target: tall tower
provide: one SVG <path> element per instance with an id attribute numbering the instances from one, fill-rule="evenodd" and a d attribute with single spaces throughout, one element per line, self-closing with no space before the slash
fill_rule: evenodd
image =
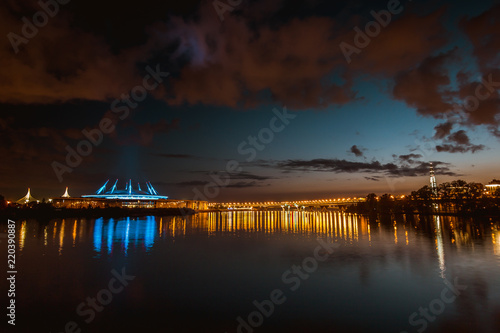
<path id="1" fill-rule="evenodd" d="M 430 185 L 433 196 L 436 197 L 438 196 L 437 188 L 437 184 L 434 170 L 433 165 L 434 164 L 430 163 Z"/>

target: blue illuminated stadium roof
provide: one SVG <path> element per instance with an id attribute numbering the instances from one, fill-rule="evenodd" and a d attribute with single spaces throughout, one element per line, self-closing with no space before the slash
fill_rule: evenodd
<path id="1" fill-rule="evenodd" d="M 102 187 L 97 190 L 95 194 L 89 195 L 84 195 L 81 197 L 88 198 L 100 198 L 109 199 L 132 200 L 151 200 L 168 199 L 168 196 L 163 196 L 159 195 L 150 182 L 145 183 L 147 190 L 142 190 L 140 183 L 137 183 L 137 188 L 133 188 L 132 182 L 130 179 L 126 184 L 125 189 L 117 189 L 118 179 L 115 182 L 113 186 L 108 189 L 106 188 L 109 182 L 109 178 Z"/>

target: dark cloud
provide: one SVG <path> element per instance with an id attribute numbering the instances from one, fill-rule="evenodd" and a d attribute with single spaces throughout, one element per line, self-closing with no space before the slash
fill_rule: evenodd
<path id="1" fill-rule="evenodd" d="M 435 149 L 439 152 L 458 153 L 465 153 L 470 152 L 474 153 L 476 152 L 484 149 L 484 145 L 474 146 L 466 146 L 447 144 L 443 144 L 441 145 L 437 145 Z"/>
<path id="2" fill-rule="evenodd" d="M 460 85 L 460 97 L 467 106 L 465 109 L 470 123 L 476 125 L 486 125 L 493 135 L 500 137 L 498 128 L 500 124 L 500 96 L 499 92 L 500 82 L 500 54 L 498 51 L 500 48 L 500 22 L 497 17 L 500 17 L 500 4 L 496 4 L 491 8 L 476 17 L 471 17 L 463 18 L 460 22 L 460 26 L 468 37 L 473 46 L 473 54 L 476 60 L 477 67 L 481 70 L 481 79 L 477 80 L 478 75 L 470 73 L 460 73 L 459 79 Z"/>
<path id="3" fill-rule="evenodd" d="M 258 175 L 254 174 L 244 171 L 234 174 L 231 174 L 231 179 L 246 180 L 253 180 L 262 181 L 267 180 L 276 179 L 275 177 L 265 176 Z"/>
<path id="4" fill-rule="evenodd" d="M 354 145 L 350 148 L 349 152 L 353 153 L 356 157 L 360 157 L 363 156 L 363 152 L 355 145 Z"/>
<path id="5" fill-rule="evenodd" d="M 278 101 L 296 109 L 321 108 L 333 105 L 342 105 L 359 98 L 352 84 L 361 75 L 395 77 L 393 96 L 417 109 L 420 114 L 440 117 L 452 108 L 452 99 L 458 96 L 462 99 L 473 94 L 478 83 L 468 77 L 461 81 L 459 91 L 451 91 L 448 86 L 451 80 L 445 66 L 457 58 L 457 50 L 433 56 L 449 39 L 443 24 L 446 8 L 437 9 L 425 16 L 419 16 L 407 10 L 391 22 L 376 39 L 359 53 L 352 55 L 352 62 L 348 65 L 339 45 L 343 42 L 353 44 L 354 34 L 353 27 L 363 25 L 372 16 L 360 17 L 352 4 L 335 5 L 329 15 L 289 16 L 293 6 L 283 1 L 272 2 L 258 1 L 227 14 L 222 25 L 210 2 L 203 2 L 193 15 L 171 16 L 167 21 L 152 23 L 144 30 L 136 45 L 116 48 L 105 38 L 96 36 L 91 29 L 78 29 L 68 12 L 62 11 L 15 55 L 6 37 L 0 48 L 3 69 L 0 75 L 0 102 L 19 104 L 55 103 L 80 100 L 109 102 L 142 83 L 146 65 L 155 66 L 159 64 L 172 71 L 172 77 L 151 93 L 154 97 L 175 105 L 188 104 L 222 105 L 232 107 L 251 107 L 258 104 Z M 500 46 L 499 5 L 476 17 L 462 19 L 459 24 L 473 45 L 473 53 L 486 80 L 491 74 L 495 82 L 500 80 L 500 58 L 495 50 Z M 499 94 L 495 91 L 468 115 L 473 124 L 487 124 L 494 135 L 498 132 Z M 0 31 L 5 37 L 10 31 L 18 32 L 22 25 L 19 18 L 23 8 L 29 12 L 38 7 L 34 0 L 26 7 L 10 1 L 0 11 Z M 325 6 L 315 3 L 307 6 L 308 11 Z M 149 140 L 143 133 L 138 140 L 142 145 Z"/>
<path id="6" fill-rule="evenodd" d="M 470 141 L 468 136 L 467 135 L 464 130 L 460 130 L 456 132 L 455 132 L 450 135 L 449 135 L 448 139 L 453 142 L 460 145 L 470 145 Z"/>
<path id="7" fill-rule="evenodd" d="M 168 185 L 183 187 L 193 187 L 204 186 L 209 183 L 214 181 L 210 175 L 218 176 L 224 183 L 229 177 L 229 184 L 221 187 L 222 188 L 243 188 L 260 187 L 269 186 L 269 184 L 263 182 L 269 180 L 276 179 L 275 177 L 263 176 L 244 171 L 242 172 L 228 175 L 225 171 L 219 175 L 217 172 L 205 171 L 195 171 L 192 173 L 201 174 L 207 179 L 203 180 L 186 181 L 174 183 Z"/>
<path id="8" fill-rule="evenodd" d="M 420 154 L 416 154 L 410 153 L 412 154 L 403 155 L 399 155 L 398 158 L 400 162 L 404 163 L 408 163 L 412 164 L 416 162 L 415 160 L 422 158 L 422 155 Z"/>
<path id="9" fill-rule="evenodd" d="M 399 165 L 395 163 L 382 163 L 378 161 L 366 162 L 361 162 L 349 161 L 342 159 L 314 159 L 310 160 L 289 160 L 274 162 L 261 162 L 260 165 L 264 167 L 271 167 L 289 171 L 322 172 L 347 173 L 359 173 L 363 172 L 372 173 L 380 173 L 389 176 L 405 176 L 412 177 L 426 175 L 429 173 L 429 164 L 425 162 L 420 162 L 412 166 L 403 164 Z M 433 162 L 436 172 L 440 174 L 454 176 L 458 174 L 450 170 L 450 164 L 438 161 Z"/>
<path id="10" fill-rule="evenodd" d="M 285 21 L 269 20 L 277 24 L 270 26 L 263 24 L 262 11 L 256 23 L 244 13 L 240 16 L 229 16 L 224 22 L 224 29 L 220 30 L 220 22 L 214 22 L 210 7 L 207 13 L 202 6 L 199 21 L 177 21 L 174 35 L 184 47 L 179 51 L 189 56 L 191 62 L 182 69 L 179 76 L 173 81 L 174 91 L 171 103 L 179 104 L 185 102 L 189 104 L 206 103 L 235 107 L 243 105 L 248 106 L 264 102 L 279 101 L 294 109 L 320 108 L 332 105 L 342 105 L 356 98 L 356 92 L 351 89 L 354 76 L 369 74 L 391 76 L 404 69 L 415 66 L 446 42 L 442 18 L 444 8 L 424 17 L 407 13 L 386 27 L 377 38 L 377 43 L 372 43 L 358 54 L 352 56 L 352 61 L 347 65 L 345 57 L 338 45 L 344 42 L 353 45 L 355 34 L 352 28 L 363 23 L 362 19 L 355 16 L 345 20 L 314 16 Z M 263 92 L 269 98 L 263 99 Z"/>
<path id="11" fill-rule="evenodd" d="M 192 187 L 203 186 L 209 183 L 208 181 L 203 181 L 196 180 L 192 181 L 187 181 L 170 184 L 167 185 L 171 185 L 183 187 Z"/>
<path id="12" fill-rule="evenodd" d="M 263 184 L 256 181 L 253 181 L 247 182 L 242 181 L 240 182 L 233 183 L 225 187 L 230 188 L 243 188 L 260 187 L 269 186 L 269 184 Z"/>
<path id="13" fill-rule="evenodd" d="M 452 133 L 453 126 L 457 124 L 466 126 L 484 124 L 492 126 L 495 122 L 496 113 L 486 110 L 492 105 L 496 109 L 500 101 L 496 101 L 495 92 L 481 102 L 476 98 L 478 83 L 469 81 L 470 77 L 464 73 L 459 73 L 457 77 L 459 89 L 454 91 L 450 86 L 451 82 L 448 71 L 448 66 L 457 60 L 457 49 L 426 58 L 417 68 L 401 73 L 396 77 L 393 92 L 394 97 L 404 101 L 410 106 L 415 107 L 420 114 L 440 119 L 446 119 L 446 121 L 436 126 L 434 140 L 443 140 L 442 144 L 435 146 L 438 152 L 462 153 L 482 151 L 486 146 L 472 144 L 464 130 Z M 473 111 L 465 105 L 459 106 L 454 102 L 457 98 L 467 103 L 469 97 L 475 98 L 478 102 Z"/>
<path id="14" fill-rule="evenodd" d="M 65 147 L 77 140 L 85 138 L 80 129 L 72 128 L 62 129 L 51 127 L 25 127 L 15 121 L 13 117 L 0 119 L 0 125 L 3 129 L 0 133 L 0 139 L 2 144 L 0 151 L 4 159 L 9 160 L 17 159 L 27 161 L 43 160 L 48 161 L 54 160 L 58 156 L 66 152 Z"/>
<path id="15" fill-rule="evenodd" d="M 367 180 L 374 181 L 380 181 L 380 177 L 376 177 L 376 176 L 374 177 L 363 177 Z"/>
<path id="16" fill-rule="evenodd" d="M 420 16 L 407 11 L 399 17 L 391 22 L 376 38 L 376 42 L 370 43 L 358 56 L 354 55 L 353 60 L 349 66 L 349 70 L 378 75 L 380 74 L 391 77 L 409 68 L 413 68 L 448 42 L 448 35 L 443 24 L 443 16 L 447 9 L 443 7 L 434 11 L 430 15 Z M 342 41 L 353 41 L 355 33 L 351 30 L 342 37 Z M 356 25 L 360 24 L 360 21 L 353 23 Z M 372 19 L 371 15 L 368 19 Z"/>
<path id="17" fill-rule="evenodd" d="M 439 152 L 460 153 L 472 152 L 473 153 L 483 150 L 486 148 L 484 145 L 476 145 L 471 143 L 468 136 L 464 130 L 460 130 L 448 135 L 445 141 L 446 143 L 436 146 L 436 150 Z"/>
<path id="18" fill-rule="evenodd" d="M 436 56 L 430 56 L 416 67 L 409 70 L 403 71 L 396 76 L 393 94 L 396 99 L 403 100 L 410 106 L 416 108 L 420 114 L 437 118 L 447 118 L 446 122 L 436 127 L 435 139 L 443 139 L 450 134 L 453 124 L 458 123 L 469 126 L 480 125 L 485 125 L 493 135 L 499 136 L 500 95 L 498 89 L 500 85 L 500 52 L 491 51 L 500 49 L 500 22 L 498 18 L 500 14 L 500 5 L 496 5 L 479 15 L 461 19 L 460 26 L 473 45 L 473 55 L 480 72 L 467 72 L 463 70 L 459 71 L 456 77 L 452 77 L 448 69 L 451 63 L 465 68 L 465 63 L 460 61 L 464 54 L 459 54 L 460 50 L 456 48 Z M 454 146 L 449 144 L 442 144 L 440 149 L 451 152 L 476 151 L 482 149 L 478 146 L 467 148 Z M 451 89 L 450 82 L 458 82 L 458 88 Z M 449 120 L 450 115 L 459 115 L 461 119 Z"/>
<path id="19" fill-rule="evenodd" d="M 314 159 L 312 160 L 290 160 L 278 162 L 277 166 L 282 169 L 298 171 L 311 171 L 334 172 L 340 173 L 343 172 L 351 173 L 356 172 L 371 171 L 382 171 L 391 169 L 396 171 L 397 166 L 391 163 L 383 164 L 377 161 L 371 162 L 359 162 L 335 159 Z"/>
<path id="20" fill-rule="evenodd" d="M 181 45 L 175 54 L 189 59 L 189 63 L 181 69 L 179 74 L 172 82 L 173 90 L 168 102 L 172 104 L 195 104 L 199 103 L 235 107 L 278 101 L 292 108 L 325 107 L 332 104 L 345 104 L 356 96 L 351 90 L 351 80 L 347 77 L 343 77 L 343 83 L 328 82 L 326 78 L 343 62 L 332 34 L 336 29 L 336 22 L 328 18 L 312 17 L 301 19 L 294 19 L 275 27 L 259 24 L 254 25 L 245 18 L 227 15 L 222 30 L 219 19 L 213 15 L 213 8 L 209 5 L 200 9 L 200 19 L 196 21 L 176 20 L 174 29 L 169 32 L 169 36 Z"/>
<path id="21" fill-rule="evenodd" d="M 453 127 L 453 123 L 449 122 L 446 122 L 435 126 L 435 133 L 434 138 L 437 139 L 442 139 L 449 135 Z"/>
<path id="22" fill-rule="evenodd" d="M 500 53 L 491 50 L 500 50 L 500 22 L 498 19 L 500 16 L 500 4 L 496 4 L 486 11 L 475 17 L 470 17 L 464 18 L 460 21 L 460 25 L 473 45 L 473 53 L 482 72 L 487 74 L 492 69 L 500 67 Z"/>
<path id="23" fill-rule="evenodd" d="M 155 154 L 153 155 L 158 156 L 171 159 L 195 159 L 199 157 L 197 157 L 193 155 L 185 154 Z"/>
<path id="24" fill-rule="evenodd" d="M 229 177 L 232 180 L 250 180 L 261 181 L 275 179 L 277 178 L 269 176 L 264 176 L 251 173 L 247 171 L 243 171 L 229 174 L 225 171 L 221 172 L 220 173 L 221 177 L 225 178 L 224 179 Z M 215 174 L 215 175 L 219 174 L 219 172 L 207 171 L 193 171 L 193 173 L 201 174 L 208 177 L 209 176 Z"/>
<path id="25" fill-rule="evenodd" d="M 238 182 L 233 182 L 226 186 L 221 186 L 221 188 L 245 188 L 260 187 L 269 186 L 269 184 L 263 184 L 257 181 L 240 181 Z M 192 181 L 188 181 L 175 183 L 165 184 L 161 184 L 164 185 L 182 187 L 192 187 L 190 188 L 200 187 L 204 186 L 210 183 L 210 181 L 203 181 L 196 180 Z"/>
<path id="26" fill-rule="evenodd" d="M 104 40 L 80 29 L 74 28 L 71 23 L 71 18 L 67 11 L 62 10 L 55 16 L 25 45 L 21 43 L 17 55 L 6 36 L 11 32 L 21 35 L 21 30 L 23 23 L 20 18 L 19 8 L 12 8 L 1 6 L 0 11 L 0 32 L 3 37 L 0 46 L 0 57 L 2 61 L 2 70 L 0 74 L 0 102 L 20 104 L 44 104 L 77 100 L 90 100 L 107 101 L 129 92 L 131 88 L 143 82 L 140 71 L 137 67 L 137 63 L 146 61 L 148 47 L 133 48 L 114 54 Z"/>
<path id="27" fill-rule="evenodd" d="M 130 121 L 123 123 L 119 123 L 114 131 L 110 135 L 118 145 L 132 145 L 149 146 L 153 141 L 155 135 L 168 133 L 179 128 L 180 119 L 174 119 L 170 122 L 164 119 L 153 123 L 149 122 L 138 124 L 132 121 Z"/>
<path id="28" fill-rule="evenodd" d="M 442 53 L 436 56 L 431 56 L 427 58 L 416 68 L 400 73 L 395 79 L 395 84 L 393 90 L 393 94 L 396 99 L 403 100 L 410 106 L 416 108 L 419 113 L 436 117 L 440 117 L 449 110 L 453 109 L 453 105 L 450 100 L 451 92 L 445 89 L 451 82 L 445 66 L 455 57 L 456 49 L 446 53 Z"/>
<path id="29" fill-rule="evenodd" d="M 65 158 L 67 154 L 66 147 L 76 148 L 76 143 L 85 138 L 80 129 L 72 128 L 63 129 L 45 126 L 37 127 L 29 127 L 8 117 L 0 120 L 0 141 L 4 144 L 0 145 L 0 156 L 2 156 L 2 163 L 0 163 L 0 176 L 2 180 L 2 188 L 5 192 L 12 188 L 18 191 L 21 186 L 34 186 L 30 184 L 37 184 L 38 188 L 50 188 L 59 185 L 58 179 L 52 167 L 53 162 L 65 163 Z M 106 147 L 93 147 L 93 153 L 81 160 L 82 169 L 75 169 L 71 174 L 65 173 L 64 180 L 67 185 L 72 180 L 82 177 L 82 170 L 101 159 Z M 93 175 L 85 175 L 85 179 L 89 182 L 95 179 Z"/>
<path id="30" fill-rule="evenodd" d="M 348 66 L 339 45 L 343 42 L 353 43 L 355 33 L 352 28 L 373 19 L 370 15 L 364 19 L 356 15 L 358 8 L 350 4 L 335 4 L 328 15 L 304 15 L 290 16 L 292 6 L 283 1 L 272 2 L 258 1 L 226 15 L 222 25 L 211 2 L 202 2 L 197 11 L 185 16 L 169 16 L 167 21 L 152 23 L 146 28 L 139 44 L 122 47 L 109 44 L 109 40 L 95 35 L 91 29 L 80 29 L 68 14 L 62 11 L 34 38 L 15 55 L 9 42 L 5 37 L 0 52 L 4 69 L 0 75 L 0 102 L 27 104 L 65 102 L 76 100 L 111 101 L 141 84 L 147 66 L 164 65 L 163 70 L 172 72 L 172 78 L 151 93 L 154 97 L 176 105 L 186 103 L 191 105 L 202 104 L 235 107 L 250 107 L 258 104 L 278 101 L 295 109 L 322 108 L 333 105 L 342 105 L 358 98 L 351 84 L 356 76 L 367 74 L 390 76 L 406 68 L 414 67 L 446 42 L 442 23 L 443 9 L 422 17 L 406 12 L 388 25 L 374 43 L 363 49 Z M 15 28 L 20 28 L 18 4 L 12 1 L 0 10 L 0 33 L 5 36 Z M 319 2 L 305 6 L 311 11 L 320 6 Z"/>
<path id="31" fill-rule="evenodd" d="M 500 84 L 500 70 L 496 69 L 492 69 L 484 74 L 478 81 L 477 74 L 467 73 L 462 72 L 458 74 L 457 79 L 460 85 L 458 94 L 462 105 L 462 112 L 464 112 L 467 118 L 468 125 L 484 125 L 498 127 L 500 111 L 500 96 L 499 92 Z"/>

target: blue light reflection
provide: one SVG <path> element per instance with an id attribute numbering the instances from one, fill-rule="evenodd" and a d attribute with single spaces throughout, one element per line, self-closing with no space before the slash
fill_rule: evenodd
<path id="1" fill-rule="evenodd" d="M 140 218 L 106 219 L 100 218 L 95 220 L 94 231 L 94 250 L 99 258 L 102 255 L 113 255 L 123 253 L 126 257 L 131 250 L 137 252 L 144 251 L 149 252 L 154 243 L 157 230 L 155 217 L 149 216 L 150 217 Z"/>

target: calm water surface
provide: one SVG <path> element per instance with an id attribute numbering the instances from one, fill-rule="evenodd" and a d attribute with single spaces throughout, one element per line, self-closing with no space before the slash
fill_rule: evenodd
<path id="1" fill-rule="evenodd" d="M 68 322 L 75 322 L 68 332 L 169 332 L 420 332 L 500 332 L 500 225 L 496 220 L 479 223 L 454 217 L 410 217 L 384 221 L 370 221 L 366 218 L 334 212 L 230 212 L 226 213 L 204 213 L 191 217 L 156 217 L 109 219 L 59 219 L 44 223 L 37 221 L 17 221 L 17 332 L 64 332 Z M 282 293 L 271 314 L 268 306 L 271 293 L 277 289 Z M 124 287 L 114 276 L 122 273 L 131 276 Z M 259 312 L 253 301 L 263 304 L 267 317 Z M 333 244 L 329 251 L 317 249 L 320 244 Z M 96 297 L 102 301 L 93 309 L 89 302 Z M 326 260 L 314 260 L 315 253 Z M 290 270 L 295 265 L 299 272 Z"/>

